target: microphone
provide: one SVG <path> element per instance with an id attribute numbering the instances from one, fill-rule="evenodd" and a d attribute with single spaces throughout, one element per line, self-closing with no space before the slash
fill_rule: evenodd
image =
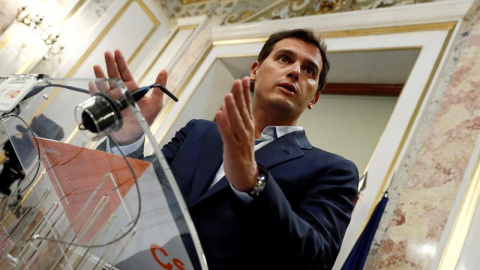
<path id="1" fill-rule="evenodd" d="M 122 118 L 121 111 L 128 107 L 127 99 L 135 102 L 143 98 L 148 91 L 152 88 L 158 88 L 176 102 L 179 100 L 168 90 L 162 84 L 153 84 L 151 85 L 139 88 L 131 92 L 126 92 L 124 97 L 119 100 L 115 100 L 106 94 L 102 93 L 97 94 L 88 99 L 77 107 L 77 109 L 82 109 L 79 119 L 76 120 L 80 122 L 78 126 L 80 130 L 88 130 L 94 133 L 99 133 L 108 129 L 115 131 L 119 130 L 122 126 Z"/>

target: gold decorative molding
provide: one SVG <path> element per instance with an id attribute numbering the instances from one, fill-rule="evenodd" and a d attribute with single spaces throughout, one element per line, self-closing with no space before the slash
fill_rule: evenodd
<path id="1" fill-rule="evenodd" d="M 15 73 L 16 74 L 20 74 L 25 73 L 28 69 L 35 61 L 35 60 L 39 60 L 35 57 L 29 57 Z"/>
<path id="2" fill-rule="evenodd" d="M 161 24 L 159 20 L 158 20 L 156 16 L 146 5 L 143 1 L 144 0 L 132 0 L 134 1 L 140 6 L 144 13 L 148 16 L 155 26 L 159 26 Z"/>
<path id="3" fill-rule="evenodd" d="M 213 41 L 213 46 L 232 45 L 240 44 L 257 43 L 264 42 L 269 38 L 265 37 L 260 37 L 258 38 L 251 38 L 237 39 L 223 40 L 219 40 Z"/>
<path id="4" fill-rule="evenodd" d="M 471 227 L 474 215 L 480 202 L 480 159 L 477 163 L 475 171 L 469 183 L 465 193 L 457 216 L 448 239 L 439 264 L 438 270 L 445 270 L 456 269 L 462 250 Z"/>
<path id="5" fill-rule="evenodd" d="M 65 17 L 62 22 L 62 24 L 63 24 L 75 14 L 86 1 L 87 0 L 79 0 L 75 5 Z"/>
<path id="6" fill-rule="evenodd" d="M 142 41 L 140 44 L 132 54 L 127 61 L 128 64 L 132 64 L 130 63 L 136 58 L 138 54 L 145 45 L 161 24 L 160 22 L 155 16 L 150 9 L 146 6 L 144 2 L 140 0 L 134 0 L 140 7 L 144 13 L 148 16 L 154 25 L 149 31 L 147 35 Z"/>
<path id="7" fill-rule="evenodd" d="M 155 26 L 151 28 L 146 36 L 128 59 L 127 62 L 127 64 L 131 64 L 133 60 L 137 57 L 138 53 L 142 50 L 145 45 L 150 39 L 157 29 L 157 26 Z"/>
<path id="8" fill-rule="evenodd" d="M 372 35 L 377 35 L 397 33 L 414 32 L 423 31 L 446 30 L 452 31 L 456 26 L 456 22 L 443 22 L 441 23 L 435 23 L 415 25 L 409 25 L 393 27 L 384 27 L 364 29 L 347 30 L 341 31 L 323 32 L 322 35 L 325 38 L 336 38 L 357 36 Z"/>
<path id="9" fill-rule="evenodd" d="M 8 32 L 8 34 L 4 36 L 0 40 L 0 50 L 1 50 L 10 42 L 13 37 L 13 34 L 10 32 Z"/>
<path id="10" fill-rule="evenodd" d="M 124 13 L 131 4 L 132 4 L 133 0 L 130 0 L 125 3 L 114 17 L 101 32 L 98 37 L 97 37 L 87 49 L 74 66 L 69 70 L 65 76 L 66 78 L 73 76 L 75 73 L 98 45 L 119 19 Z"/>
<path id="11" fill-rule="evenodd" d="M 114 17 L 107 25 L 102 31 L 99 35 L 87 49 L 77 62 L 69 71 L 64 77 L 70 77 L 74 75 L 74 74 L 98 45 L 102 41 L 106 35 L 130 6 L 133 2 L 137 3 L 152 21 L 154 25 L 154 28 L 159 26 L 160 22 L 157 20 L 153 14 L 145 5 L 141 0 L 128 0 L 122 7 Z M 140 46 L 143 46 L 147 39 L 151 37 L 152 33 L 148 33 L 146 37 L 140 44 Z M 138 47 L 135 52 L 137 53 Z M 131 57 L 129 60 L 133 60 Z"/>

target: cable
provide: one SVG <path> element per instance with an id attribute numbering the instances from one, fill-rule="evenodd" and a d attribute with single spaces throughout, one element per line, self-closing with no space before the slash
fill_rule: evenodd
<path id="1" fill-rule="evenodd" d="M 34 86 L 30 91 L 23 99 L 24 100 L 34 96 L 43 90 L 48 87 L 59 87 L 68 89 L 77 92 L 89 94 L 91 92 L 90 91 L 85 89 L 67 85 L 59 84 L 48 84 L 44 85 Z"/>

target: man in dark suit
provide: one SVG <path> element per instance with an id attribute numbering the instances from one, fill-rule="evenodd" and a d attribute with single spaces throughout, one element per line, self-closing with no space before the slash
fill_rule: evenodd
<path id="1" fill-rule="evenodd" d="M 334 263 L 347 227 L 357 194 L 358 173 L 354 163 L 339 156 L 313 147 L 309 142 L 302 127 L 296 126 L 297 120 L 306 108 L 312 109 L 325 85 L 329 65 L 325 52 L 324 41 L 309 30 L 298 29 L 275 33 L 268 39 L 258 57 L 251 67 L 250 77 L 235 81 L 230 94 L 226 94 L 222 108 L 216 114 L 216 123 L 203 120 L 193 120 L 177 132 L 175 136 L 162 150 L 170 166 L 185 200 L 199 236 L 210 269 L 330 269 Z M 105 54 L 108 76 L 112 78 L 122 78 L 130 90 L 138 88 L 120 52 L 116 51 L 114 55 L 109 52 Z M 159 113 L 164 95 L 158 90 L 152 95 L 139 101 L 143 113 L 149 122 Z M 167 78 L 166 71 L 160 71 L 156 82 L 165 85 Z M 94 66 L 96 77 L 106 77 L 100 67 Z M 250 84 L 254 84 L 254 104 L 250 104 Z"/>

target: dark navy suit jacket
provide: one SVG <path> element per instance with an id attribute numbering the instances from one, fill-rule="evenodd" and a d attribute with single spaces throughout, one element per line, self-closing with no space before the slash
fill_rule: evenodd
<path id="1" fill-rule="evenodd" d="M 356 167 L 353 163 L 339 156 L 313 147 L 307 139 L 304 131 L 296 131 L 281 137 L 255 152 L 256 161 L 269 171 L 266 187 L 253 202 L 246 204 L 236 196 L 225 177 L 210 189 L 211 183 L 222 162 L 222 142 L 216 123 L 204 120 L 192 120 L 176 134 L 174 138 L 161 149 L 168 161 L 188 207 L 198 233 L 210 269 L 331 269 L 337 255 L 352 212 L 357 194 L 358 174 Z"/>

